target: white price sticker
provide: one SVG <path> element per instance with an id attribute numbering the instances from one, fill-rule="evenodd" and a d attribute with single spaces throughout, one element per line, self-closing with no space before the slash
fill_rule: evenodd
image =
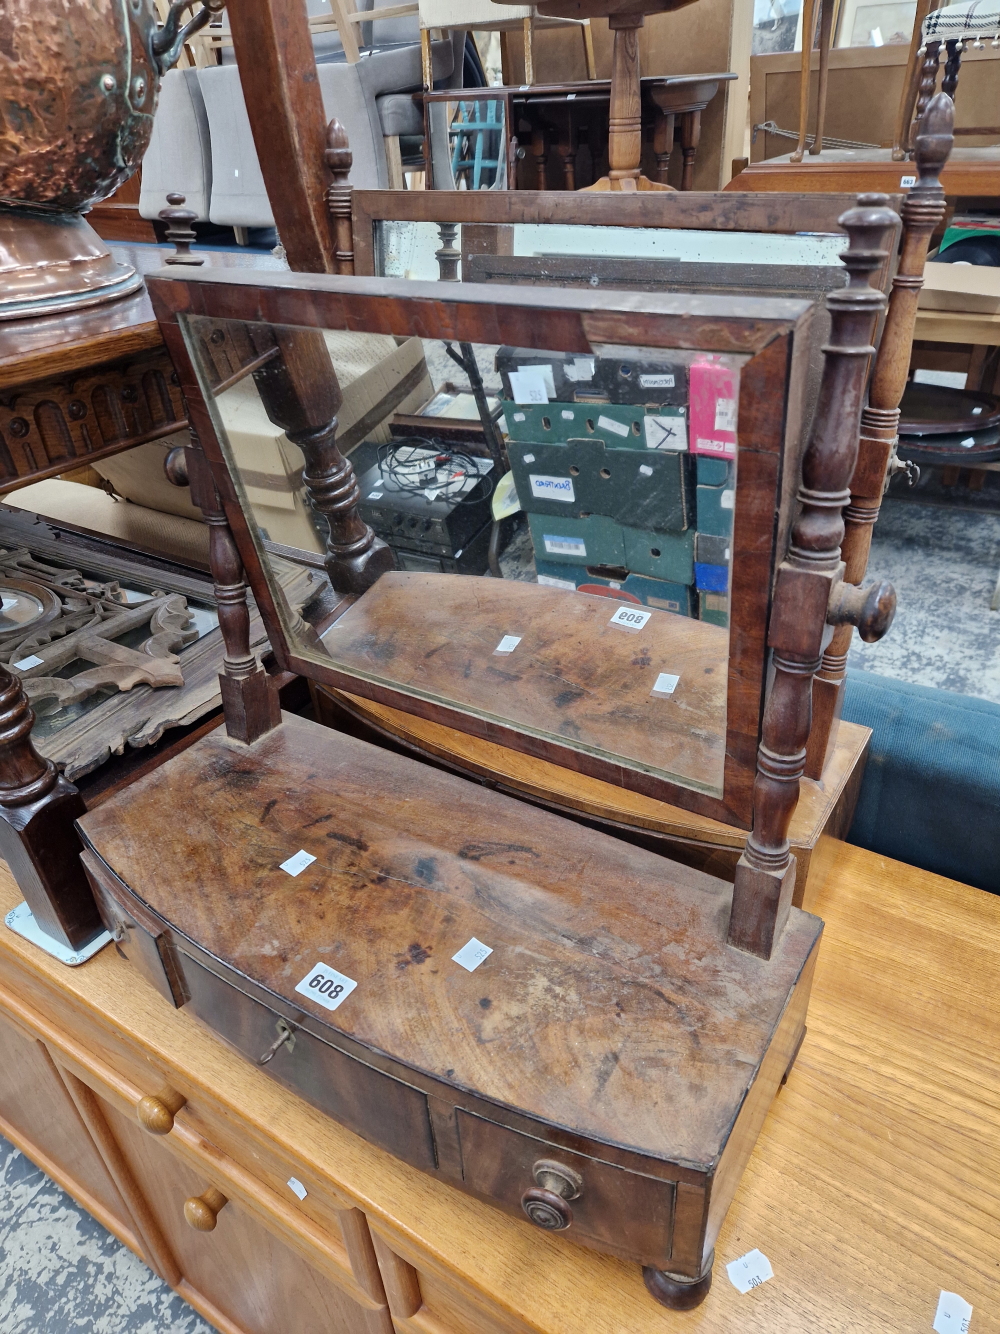
<path id="1" fill-rule="evenodd" d="M 28 670 L 32 668 L 43 664 L 44 660 L 36 655 L 30 655 L 13 663 L 13 666 L 19 670 Z"/>
<path id="2" fill-rule="evenodd" d="M 736 432 L 736 417 L 737 403 L 735 399 L 721 399 L 716 400 L 714 426 L 715 431 Z"/>
<path id="3" fill-rule="evenodd" d="M 554 476 L 529 474 L 532 497 L 569 503 L 575 502 L 575 496 L 572 478 Z"/>
<path id="4" fill-rule="evenodd" d="M 373 500 L 377 500 L 382 498 L 383 492 L 379 491 L 374 491 L 368 494 L 368 499 Z"/>
<path id="5" fill-rule="evenodd" d="M 574 556 L 585 560 L 587 554 L 584 539 L 543 534 L 543 542 L 545 551 L 549 554 Z"/>
<path id="6" fill-rule="evenodd" d="M 336 1010 L 356 987 L 357 983 L 336 970 L 322 963 L 317 963 L 306 977 L 295 987 L 295 991 L 307 997 L 328 1010 Z"/>
<path id="7" fill-rule="evenodd" d="M 598 428 L 609 431 L 622 437 L 628 437 L 630 430 L 628 425 L 621 423 L 602 414 L 598 418 L 597 424 Z"/>
<path id="8" fill-rule="evenodd" d="M 739 1292 L 745 1294 L 774 1277 L 773 1270 L 767 1257 L 758 1249 L 754 1249 L 742 1257 L 727 1264 L 726 1268 L 729 1279 Z"/>
<path id="9" fill-rule="evenodd" d="M 575 420 L 575 414 L 572 410 L 562 409 L 560 415 L 562 420 L 572 421 Z"/>
<path id="10" fill-rule="evenodd" d="M 900 180 L 900 188 L 905 189 L 909 189 L 915 187 L 917 179 L 915 175 L 903 175 Z"/>
<path id="11" fill-rule="evenodd" d="M 308 1193 L 306 1189 L 297 1178 L 291 1177 L 286 1184 L 291 1191 L 301 1200 L 305 1199 Z"/>
<path id="12" fill-rule="evenodd" d="M 659 415 L 649 414 L 644 419 L 646 447 L 650 449 L 679 452 L 687 451 L 688 446 L 686 421 L 683 414 L 673 415 Z"/>
<path id="13" fill-rule="evenodd" d="M 496 654 L 508 654 L 512 652 L 521 641 L 521 636 L 504 635 L 493 652 Z"/>
<path id="14" fill-rule="evenodd" d="M 519 413 L 515 412 L 513 415 L 513 420 L 517 422 L 524 422 L 526 419 L 526 415 L 523 413 Z"/>
<path id="15" fill-rule="evenodd" d="M 679 682 L 679 675 L 675 675 L 667 673 L 659 673 L 650 694 L 661 697 L 669 696 L 673 694 Z"/>
<path id="16" fill-rule="evenodd" d="M 493 952 L 492 948 L 480 942 L 477 938 L 473 937 L 452 957 L 453 961 L 471 973 Z"/>
<path id="17" fill-rule="evenodd" d="M 300 850 L 281 864 L 280 868 L 292 877 L 296 877 L 316 860 L 315 856 L 304 850 Z"/>
<path id="18" fill-rule="evenodd" d="M 620 607 L 609 620 L 609 624 L 630 630 L 638 630 L 644 627 L 650 618 L 652 613 L 648 611 L 632 607 Z"/>
<path id="19" fill-rule="evenodd" d="M 511 372 L 509 378 L 512 392 L 516 403 L 544 405 L 550 401 L 542 368 L 527 368 L 522 370 Z"/>
<path id="20" fill-rule="evenodd" d="M 941 1290 L 932 1329 L 938 1334 L 968 1334 L 974 1308 L 958 1294 Z"/>
<path id="21" fill-rule="evenodd" d="M 535 462 L 535 455 L 532 453 L 527 453 L 523 455 L 523 460 L 522 460 L 525 464 L 529 464 Z"/>
<path id="22" fill-rule="evenodd" d="M 576 591 L 576 585 L 574 581 L 562 579 L 546 575 L 537 575 L 537 583 L 540 585 L 564 589 L 570 591 Z"/>
<path id="23" fill-rule="evenodd" d="M 653 475 L 653 469 L 649 466 L 644 464 L 639 466 L 639 475 L 650 477 Z"/>
<path id="24" fill-rule="evenodd" d="M 640 387 L 645 388 L 671 388 L 675 387 L 675 378 L 674 374 L 664 373 L 656 373 L 652 374 L 640 374 L 639 379 Z"/>

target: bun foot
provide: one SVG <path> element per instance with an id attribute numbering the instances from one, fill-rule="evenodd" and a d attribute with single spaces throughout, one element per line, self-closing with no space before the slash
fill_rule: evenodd
<path id="1" fill-rule="evenodd" d="M 646 1288 L 659 1303 L 673 1310 L 690 1310 L 698 1306 L 708 1295 L 712 1282 L 714 1251 L 709 1257 L 702 1275 L 694 1280 L 679 1275 L 675 1275 L 649 1266 L 643 1266 L 643 1276 Z"/>

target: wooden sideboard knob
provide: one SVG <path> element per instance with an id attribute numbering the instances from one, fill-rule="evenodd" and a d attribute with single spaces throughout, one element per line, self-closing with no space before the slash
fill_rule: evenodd
<path id="1" fill-rule="evenodd" d="M 137 1114 L 139 1122 L 145 1130 L 154 1135 L 166 1135 L 173 1129 L 175 1115 L 186 1103 L 186 1099 L 175 1090 L 167 1087 L 157 1095 L 146 1095 L 137 1104 Z"/>
<path id="2" fill-rule="evenodd" d="M 202 1232 L 208 1232 L 216 1229 L 217 1215 L 228 1202 L 226 1197 L 214 1187 L 210 1187 L 200 1196 L 187 1199 L 184 1204 L 184 1218 L 191 1227 Z"/>

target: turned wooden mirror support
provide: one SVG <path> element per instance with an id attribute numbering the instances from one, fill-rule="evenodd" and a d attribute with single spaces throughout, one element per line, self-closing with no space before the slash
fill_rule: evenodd
<path id="1" fill-rule="evenodd" d="M 931 237 L 944 218 L 946 201 L 939 179 L 953 145 L 954 106 L 949 96 L 942 92 L 934 98 L 921 121 L 916 140 L 917 184 L 905 199 L 901 211 L 903 231 L 899 264 L 892 286 L 885 323 L 871 381 L 868 402 L 861 414 L 858 457 L 850 485 L 850 500 L 844 512 L 845 533 L 841 552 L 849 584 L 859 584 L 866 574 L 872 537 L 897 445 L 901 400 L 906 386 L 923 272 Z M 818 780 L 833 750 L 842 709 L 852 623 L 838 625 L 825 651 L 813 688 L 813 723 L 809 740 L 806 776 Z"/>
<path id="2" fill-rule="evenodd" d="M 889 628 L 895 609 L 895 593 L 888 583 L 861 589 L 846 583 L 840 547 L 844 536 L 843 510 L 858 454 L 858 430 L 872 336 L 886 297 L 869 282 L 883 261 L 896 219 L 882 195 L 861 195 L 857 206 L 839 219 L 851 240 L 843 259 L 849 275 L 849 286 L 828 296 L 831 330 L 811 440 L 804 456 L 798 499 L 802 507 L 792 529 L 789 551 L 778 572 L 767 641 L 772 651 L 773 681 L 765 708 L 754 792 L 754 823 L 737 868 L 728 941 L 739 948 L 769 959 L 784 926 L 791 903 L 795 864 L 787 837 L 804 770 L 811 717 L 812 678 L 819 666 L 826 625 L 858 625 L 866 639 L 877 639 Z"/>

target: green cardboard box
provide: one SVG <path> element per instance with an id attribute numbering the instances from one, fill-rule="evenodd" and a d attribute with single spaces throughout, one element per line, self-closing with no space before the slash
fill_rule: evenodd
<path id="1" fill-rule="evenodd" d="M 593 515 L 583 518 L 548 516 L 529 514 L 529 525 L 536 558 L 558 564 L 626 566 L 622 525 L 604 516 Z"/>
<path id="2" fill-rule="evenodd" d="M 563 566 L 537 557 L 535 562 L 539 583 L 550 586 L 573 588 L 586 592 L 605 593 L 612 598 L 618 593 L 623 594 L 626 601 L 636 600 L 643 605 L 666 610 L 689 617 L 694 614 L 695 606 L 693 591 L 690 587 L 606 567 Z"/>
<path id="3" fill-rule="evenodd" d="M 624 567 L 631 572 L 688 586 L 694 582 L 694 531 L 690 529 L 683 534 L 665 533 L 625 527 L 622 530 L 624 546 Z M 596 563 L 589 558 L 587 564 Z"/>

